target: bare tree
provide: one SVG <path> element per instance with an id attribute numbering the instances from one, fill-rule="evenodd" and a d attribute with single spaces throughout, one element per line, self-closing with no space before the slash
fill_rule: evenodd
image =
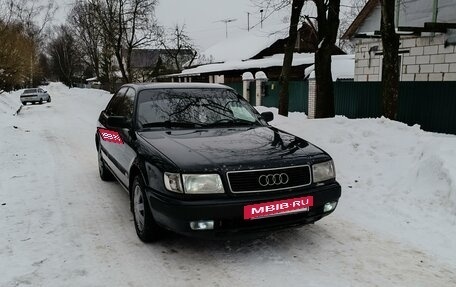
<path id="1" fill-rule="evenodd" d="M 339 21 L 340 0 L 293 0 L 291 3 L 291 17 L 290 22 L 289 35 L 285 49 L 284 59 L 280 81 L 282 83 L 279 98 L 279 114 L 288 116 L 288 88 L 289 74 L 291 69 L 299 19 L 304 2 L 313 2 L 317 9 L 317 32 L 319 44 L 315 56 L 315 71 L 317 84 L 316 99 L 316 118 L 327 117 L 333 117 L 335 113 L 334 108 L 334 95 L 331 68 L 331 58 L 337 37 Z M 266 7 L 273 7 L 280 10 L 283 6 L 290 4 L 290 0 L 265 0 Z M 308 24 L 312 24 L 311 20 Z"/>
<path id="2" fill-rule="evenodd" d="M 45 37 L 43 32 L 51 20 L 56 9 L 53 0 L 50 0 L 42 5 L 32 0 L 0 0 L 0 67 L 2 71 L 0 75 L 0 82 L 6 83 L 11 88 L 25 85 L 26 82 L 32 85 L 36 83 L 42 75 L 38 65 L 39 54 L 42 49 Z M 11 61 L 14 61 L 13 66 L 11 66 Z"/>
<path id="3" fill-rule="evenodd" d="M 152 42 L 152 35 L 155 25 L 154 14 L 154 10 L 158 0 L 87 0 L 93 7 L 99 21 L 106 43 L 111 43 L 111 48 L 117 60 L 122 77 L 123 82 L 131 82 L 131 58 L 132 50 Z"/>
<path id="4" fill-rule="evenodd" d="M 156 22 L 153 17 L 154 15 L 154 10 L 159 0 L 131 0 L 127 2 L 128 8 L 125 12 L 124 25 L 125 29 L 124 34 L 126 42 L 126 47 L 127 51 L 126 58 L 126 66 L 129 77 L 131 74 L 131 58 L 132 50 L 152 42 L 153 33 L 156 28 Z M 128 80 L 131 81 L 131 76 Z"/>
<path id="5" fill-rule="evenodd" d="M 383 115 L 388 118 L 395 120 L 397 117 L 397 106 L 399 90 L 399 68 L 398 64 L 399 58 L 398 54 L 399 50 L 399 37 L 395 29 L 395 0 L 380 0 L 381 6 L 381 30 L 383 49 L 382 76 L 382 89 Z"/>
<path id="6" fill-rule="evenodd" d="M 180 26 L 176 24 L 173 29 L 167 30 L 162 27 L 157 30 L 157 37 L 156 39 L 160 48 L 162 48 L 167 57 L 172 61 L 172 66 L 174 66 L 174 71 L 169 72 L 178 72 L 182 71 L 182 67 L 183 63 L 187 63 L 188 66 L 191 66 L 193 62 L 197 55 L 197 52 L 195 46 L 192 42 L 191 38 L 186 34 L 185 29 L 185 25 Z"/>
<path id="7" fill-rule="evenodd" d="M 265 13 L 265 16 L 262 20 L 267 18 L 283 9 L 291 6 L 291 14 L 289 28 L 289 35 L 284 48 L 284 57 L 282 69 L 279 79 L 280 84 L 279 99 L 279 114 L 286 116 L 288 116 L 289 96 L 289 81 L 292 68 L 293 56 L 295 49 L 298 32 L 298 28 L 303 6 L 308 0 L 251 0 L 255 5 L 261 7 Z M 252 26 L 254 27 L 259 24 Z"/>
<path id="8" fill-rule="evenodd" d="M 6 24 L 13 22 L 21 22 L 27 34 L 38 41 L 42 41 L 43 32 L 52 20 L 55 13 L 58 7 L 53 0 L 48 0 L 44 3 L 31 0 L 0 0 L 0 19 L 3 19 Z"/>
<path id="9" fill-rule="evenodd" d="M 317 8 L 317 15 L 318 33 L 319 45 L 315 55 L 316 96 L 316 106 L 315 117 L 318 118 L 334 117 L 335 113 L 334 102 L 334 92 L 331 65 L 332 60 L 331 57 L 334 49 L 338 31 L 339 23 L 339 18 L 340 0 L 313 0 Z"/>
<path id="10" fill-rule="evenodd" d="M 49 53 L 51 56 L 51 60 L 54 73 L 59 76 L 60 80 L 70 87 L 72 87 L 77 73 L 82 74 L 83 68 L 81 64 L 81 53 L 73 36 L 73 33 L 68 26 L 62 25 L 57 28 L 56 32 L 56 36 L 49 45 Z"/>
<path id="11" fill-rule="evenodd" d="M 36 64 L 31 60 L 36 53 L 36 46 L 33 40 L 26 33 L 23 26 L 18 23 L 10 23 L 8 26 L 0 21 L 0 89 L 8 91 L 18 87 L 24 86 L 25 84 L 30 82 L 30 71 L 34 69 L 36 70 Z"/>
<path id="12" fill-rule="evenodd" d="M 102 48 L 102 34 L 98 20 L 91 4 L 84 1 L 77 1 L 69 14 L 68 21 L 72 28 L 76 33 L 77 37 L 76 41 L 83 47 L 87 58 L 87 63 L 98 79 L 101 79 L 100 72 L 100 55 Z"/>
<path id="13" fill-rule="evenodd" d="M 285 50 L 282 71 L 279 79 L 281 86 L 279 94 L 279 114 L 286 116 L 288 116 L 289 96 L 288 94 L 289 90 L 289 81 L 293 58 L 293 54 L 295 49 L 298 31 L 298 26 L 301 13 L 305 0 L 293 0 L 292 5 L 288 39 L 285 48 Z"/>
<path id="14" fill-rule="evenodd" d="M 339 38 L 345 33 L 352 23 L 353 21 L 359 14 L 369 0 L 353 0 L 349 6 L 345 5 L 344 8 L 346 9 L 342 9 L 342 5 L 341 4 L 340 15 L 339 34 Z M 354 53 L 354 46 L 355 46 L 353 42 L 347 39 L 339 39 L 339 48 L 348 53 Z"/>

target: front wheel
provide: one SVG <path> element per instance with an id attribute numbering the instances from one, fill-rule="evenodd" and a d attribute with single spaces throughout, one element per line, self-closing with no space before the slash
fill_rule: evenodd
<path id="1" fill-rule="evenodd" d="M 158 240 L 162 235 L 163 231 L 156 223 L 152 215 L 145 193 L 145 186 L 143 181 L 140 176 L 136 176 L 134 180 L 131 188 L 132 196 L 132 200 L 134 221 L 136 232 L 139 238 L 144 242 L 149 242 Z"/>
<path id="2" fill-rule="evenodd" d="M 51 97 L 48 97 L 48 98 L 47 102 L 50 103 L 51 101 Z"/>

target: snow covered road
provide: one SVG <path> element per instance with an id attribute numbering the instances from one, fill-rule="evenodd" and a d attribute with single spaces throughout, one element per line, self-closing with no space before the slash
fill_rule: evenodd
<path id="1" fill-rule="evenodd" d="M 309 121 L 301 114 L 291 114 L 289 118 L 278 117 L 272 124 L 299 135 L 324 148 L 334 157 L 339 180 L 343 189 L 341 202 L 336 212 L 315 224 L 252 239 L 217 241 L 206 241 L 171 235 L 159 243 L 143 244 L 136 236 L 126 193 L 118 184 L 100 181 L 98 174 L 94 136 L 97 117 L 110 98 L 107 92 L 85 89 L 69 89 L 60 84 L 51 84 L 48 88 L 53 101 L 42 105 L 26 105 L 18 116 L 12 116 L 19 106 L 19 92 L 0 94 L 0 286 L 279 286 L 456 286 L 456 137 L 422 132 L 416 127 L 410 127 L 383 119 L 369 120 L 350 120 L 343 118 Z"/>

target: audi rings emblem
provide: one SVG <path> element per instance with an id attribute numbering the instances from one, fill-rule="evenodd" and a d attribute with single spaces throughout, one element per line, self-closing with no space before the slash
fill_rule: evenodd
<path id="1" fill-rule="evenodd" d="M 285 173 L 276 173 L 278 174 L 273 174 L 261 175 L 258 179 L 258 183 L 262 186 L 264 187 L 269 186 L 283 185 L 288 183 L 289 182 L 289 178 L 287 174 Z"/>

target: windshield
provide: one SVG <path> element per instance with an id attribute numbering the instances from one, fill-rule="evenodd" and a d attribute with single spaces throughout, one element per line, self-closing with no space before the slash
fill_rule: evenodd
<path id="1" fill-rule="evenodd" d="M 201 127 L 230 125 L 253 125 L 258 124 L 258 115 L 250 105 L 245 101 L 237 96 L 233 91 L 226 89 L 209 89 L 153 89 L 141 91 L 139 95 L 138 102 L 137 122 L 140 128 L 159 126 L 168 127 Z"/>
<path id="2" fill-rule="evenodd" d="M 27 89 L 23 92 L 26 93 L 35 93 L 38 91 L 35 89 Z"/>

